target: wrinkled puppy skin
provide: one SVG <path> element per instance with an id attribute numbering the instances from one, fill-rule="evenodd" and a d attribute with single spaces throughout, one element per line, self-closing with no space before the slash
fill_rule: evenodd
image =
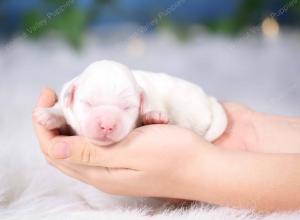
<path id="1" fill-rule="evenodd" d="M 59 129 L 70 126 L 75 134 L 84 136 L 101 145 L 109 145 L 118 142 L 124 138 L 135 128 L 142 125 L 151 124 L 175 124 L 192 130 L 209 141 L 217 139 L 224 131 L 227 125 L 227 117 L 221 104 L 213 97 L 206 95 L 200 87 L 194 84 L 178 78 L 162 73 L 155 73 L 130 69 L 124 65 L 113 61 L 105 60 L 95 62 L 88 66 L 83 73 L 64 85 L 60 95 L 59 100 L 53 108 L 37 108 L 34 113 L 37 121 L 47 129 Z"/>

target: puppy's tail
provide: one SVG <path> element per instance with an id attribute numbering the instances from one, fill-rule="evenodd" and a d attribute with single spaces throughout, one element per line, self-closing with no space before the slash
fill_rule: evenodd
<path id="1" fill-rule="evenodd" d="M 225 112 L 221 104 L 213 97 L 209 97 L 209 99 L 211 106 L 212 116 L 212 120 L 211 124 L 204 137 L 207 140 L 211 142 L 215 140 L 222 135 L 222 134 L 225 130 L 227 126 L 227 117 Z"/>

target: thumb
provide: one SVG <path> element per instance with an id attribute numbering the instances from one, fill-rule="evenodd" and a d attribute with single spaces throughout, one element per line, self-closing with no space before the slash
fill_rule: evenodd
<path id="1" fill-rule="evenodd" d="M 37 106 L 40 107 L 49 107 L 53 106 L 53 104 L 57 101 L 57 97 L 55 91 L 50 88 L 44 88 L 41 95 L 38 100 Z"/>
<path id="2" fill-rule="evenodd" d="M 51 158 L 58 159 L 63 159 L 71 163 L 78 164 L 94 166 L 113 167 L 120 167 L 122 159 L 125 153 L 123 148 L 116 145 L 114 146 L 99 146 L 94 144 L 88 139 L 84 137 L 78 136 L 61 136 L 53 139 L 52 148 L 51 146 L 48 153 Z"/>

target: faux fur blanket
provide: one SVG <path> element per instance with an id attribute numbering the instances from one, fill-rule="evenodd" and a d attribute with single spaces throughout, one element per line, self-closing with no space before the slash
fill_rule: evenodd
<path id="1" fill-rule="evenodd" d="M 300 44 L 294 34 L 286 34 L 273 41 L 268 41 L 262 38 L 235 40 L 211 37 L 195 36 L 190 42 L 182 44 L 167 34 L 158 34 L 142 39 L 139 43 L 139 53 L 132 53 L 133 48 L 120 47 L 120 43 L 112 40 L 100 39 L 90 36 L 82 52 L 77 53 L 61 42 L 49 40 L 36 43 L 27 42 L 21 39 L 2 46 L 0 50 L 0 157 L 0 220 L 25 219 L 36 220 L 43 219 L 171 219 L 214 219 L 239 220 L 300 219 L 300 213 L 279 213 L 263 216 L 255 214 L 248 210 L 238 210 L 222 207 L 195 204 L 190 207 L 171 209 L 167 206 L 161 207 L 161 201 L 152 199 L 118 197 L 105 194 L 87 185 L 67 177 L 46 163 L 40 151 L 31 126 L 31 112 L 42 87 L 46 85 L 59 89 L 63 82 L 71 78 L 81 71 L 88 63 L 100 59 L 114 59 L 132 67 L 156 71 L 164 71 L 198 83 L 208 92 L 221 99 L 239 101 L 247 104 L 258 110 L 291 115 L 296 115 L 300 112 L 299 93 L 300 80 L 299 73 L 300 66 L 299 59 Z M 160 211 L 155 212 L 158 206 Z"/>

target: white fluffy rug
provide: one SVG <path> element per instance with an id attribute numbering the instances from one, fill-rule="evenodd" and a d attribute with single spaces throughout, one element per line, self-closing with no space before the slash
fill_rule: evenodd
<path id="1" fill-rule="evenodd" d="M 0 219 L 31 219 L 171 219 L 214 219 L 239 220 L 300 219 L 300 214 L 294 213 L 287 213 L 262 216 L 256 215 L 246 210 L 236 210 L 223 207 L 214 207 L 195 205 L 188 209 L 167 210 L 151 215 L 149 211 L 159 205 L 159 201 L 146 199 L 131 199 L 107 195 L 96 190 L 89 186 L 65 176 L 47 164 L 41 154 L 31 126 L 31 111 L 42 87 L 46 85 L 59 89 L 62 83 L 77 74 L 89 63 L 95 60 L 107 58 L 122 62 L 132 67 L 156 71 L 164 71 L 198 83 L 208 92 L 224 100 L 233 100 L 245 103 L 259 110 L 288 115 L 300 115 L 300 77 L 299 73 L 300 65 L 300 48 L 299 33 L 281 35 L 278 39 L 270 41 L 259 37 L 236 39 L 232 40 L 220 37 L 213 37 L 199 34 L 186 43 L 178 42 L 168 34 L 163 33 L 156 35 L 151 35 L 139 41 L 130 43 L 130 48 L 122 46 L 127 43 L 126 37 L 122 35 L 113 39 L 90 37 L 83 50 L 77 53 L 60 41 L 46 40 L 38 43 L 28 42 L 20 39 L 3 46 L 0 50 L 0 165 Z"/>

